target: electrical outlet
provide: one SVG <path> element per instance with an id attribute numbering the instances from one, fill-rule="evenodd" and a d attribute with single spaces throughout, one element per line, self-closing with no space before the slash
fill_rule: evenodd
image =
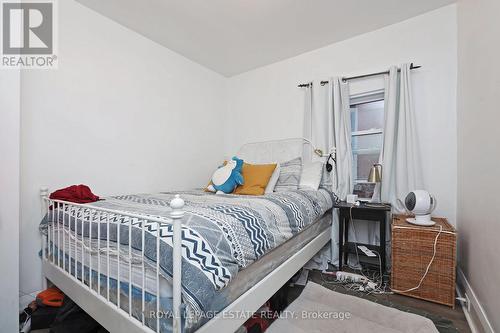
<path id="1" fill-rule="evenodd" d="M 467 294 L 468 293 L 465 293 L 465 297 L 466 301 L 467 310 L 470 314 L 470 311 L 471 303 L 469 298 Z"/>

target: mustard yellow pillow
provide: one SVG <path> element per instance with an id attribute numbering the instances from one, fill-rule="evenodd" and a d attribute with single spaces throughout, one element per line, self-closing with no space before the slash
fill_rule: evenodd
<path id="1" fill-rule="evenodd" d="M 235 194 L 250 195 L 264 195 L 266 187 L 276 167 L 276 164 L 265 164 L 257 165 L 244 163 L 242 169 L 242 175 L 244 180 L 244 184 L 237 187 L 233 193 Z"/>

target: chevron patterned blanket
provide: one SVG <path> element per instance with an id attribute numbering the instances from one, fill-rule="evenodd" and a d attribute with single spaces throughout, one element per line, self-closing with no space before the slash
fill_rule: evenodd
<path id="1" fill-rule="evenodd" d="M 211 308 L 218 291 L 223 288 L 243 269 L 323 216 L 333 205 L 332 193 L 325 189 L 315 190 L 297 190 L 260 196 L 220 195 L 198 191 L 174 192 L 181 195 L 185 202 L 185 215 L 182 221 L 183 258 L 182 273 L 183 300 L 186 304 L 186 312 L 192 318 L 185 323 L 194 322 L 206 312 L 220 310 Z M 151 216 L 169 217 L 170 210 L 169 203 L 175 193 L 162 193 L 115 196 L 90 204 L 92 206 Z M 145 255 L 149 261 L 156 262 L 156 234 L 160 235 L 160 266 L 165 277 L 172 277 L 172 245 L 173 229 L 171 224 L 145 223 Z M 129 225 L 132 224 L 131 237 L 131 247 L 136 250 L 142 250 L 142 230 L 144 221 L 110 219 L 110 241 L 117 242 L 117 225 L 119 224 L 120 243 L 128 245 Z M 97 215 L 84 220 L 92 221 L 92 238 L 96 239 L 98 234 Z M 100 226 L 101 239 L 106 239 L 106 227 L 105 223 Z M 84 225 L 85 238 L 89 236 L 89 226 Z M 82 229 L 77 225 L 77 232 Z"/>

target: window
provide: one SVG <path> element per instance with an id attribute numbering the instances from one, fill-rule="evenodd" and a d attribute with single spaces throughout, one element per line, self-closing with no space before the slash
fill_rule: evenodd
<path id="1" fill-rule="evenodd" d="M 366 182 L 371 168 L 373 164 L 378 163 L 383 141 L 384 109 L 383 93 L 378 93 L 367 96 L 351 98 L 351 127 L 352 135 L 353 173 L 354 183 L 359 183 Z"/>

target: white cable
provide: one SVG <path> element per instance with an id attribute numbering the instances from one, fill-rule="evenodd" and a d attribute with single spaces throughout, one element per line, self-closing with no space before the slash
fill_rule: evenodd
<path id="1" fill-rule="evenodd" d="M 356 254 L 358 264 L 361 268 L 359 269 L 349 265 L 347 266 L 354 270 L 359 270 L 363 277 L 365 277 L 369 281 L 371 281 L 377 284 L 376 288 L 369 291 L 369 295 L 374 292 L 381 294 L 386 293 L 386 285 L 382 289 L 383 279 L 382 266 L 380 253 L 376 251 L 372 251 L 377 255 L 379 263 L 379 277 L 377 278 L 371 279 L 364 274 L 362 267 L 360 263 L 356 235 L 356 231 L 353 218 L 352 217 L 352 208 L 355 206 L 351 206 L 349 212 L 350 223 L 352 224 L 354 239 Z M 380 245 L 385 247 L 385 244 Z M 341 258 L 338 259 L 341 260 Z"/>
<path id="2" fill-rule="evenodd" d="M 359 270 L 361 274 L 368 282 L 361 284 L 364 287 L 369 282 L 375 283 L 369 277 L 364 274 L 362 267 L 360 263 L 359 255 L 356 236 L 356 230 L 354 225 L 354 221 L 352 217 L 352 208 L 355 206 L 351 206 L 349 210 L 349 214 L 350 224 L 352 225 L 354 237 L 354 241 L 356 256 L 358 264 L 360 267 L 359 269 L 349 265 L 347 266 L 354 270 Z M 374 252 L 377 254 L 379 261 L 379 265 L 380 275 L 379 282 L 374 289 L 370 288 L 369 294 L 373 291 L 380 293 L 385 292 L 381 288 L 383 281 L 382 268 L 380 255 L 378 252 Z M 357 284 L 358 290 L 368 291 L 366 289 L 359 289 L 359 284 Z M 340 261 L 344 258 L 339 258 Z M 349 288 L 351 290 L 353 286 Z"/>
<path id="3" fill-rule="evenodd" d="M 421 285 L 426 277 L 433 262 L 435 258 L 437 251 L 437 243 L 438 239 L 442 232 L 443 227 L 440 224 L 440 229 L 434 241 L 433 251 L 433 255 L 426 268 L 425 272 L 421 278 L 419 283 L 417 286 L 403 291 L 390 288 L 392 289 L 390 290 L 400 293 L 404 293 L 412 291 L 418 289 Z"/>
<path id="4" fill-rule="evenodd" d="M 362 267 L 360 263 L 359 255 L 358 250 L 357 243 L 356 232 L 354 224 L 354 221 L 352 217 L 352 210 L 354 206 L 351 206 L 349 211 L 350 215 L 350 224 L 352 225 L 354 237 L 355 250 L 358 264 L 361 268 L 359 269 L 351 266 L 350 267 L 348 262 L 348 268 L 349 267 L 354 270 L 359 270 L 364 277 L 369 280 L 370 280 L 363 272 Z M 348 260 L 349 263 L 349 258 L 348 254 L 347 253 Z"/>
<path id="5" fill-rule="evenodd" d="M 381 261 L 381 257 L 380 253 L 376 251 L 371 251 L 377 254 L 379 261 L 379 278 L 380 282 L 377 288 L 379 291 L 382 286 L 383 280 L 382 265 Z M 385 244 L 384 245 L 385 247 Z"/>

